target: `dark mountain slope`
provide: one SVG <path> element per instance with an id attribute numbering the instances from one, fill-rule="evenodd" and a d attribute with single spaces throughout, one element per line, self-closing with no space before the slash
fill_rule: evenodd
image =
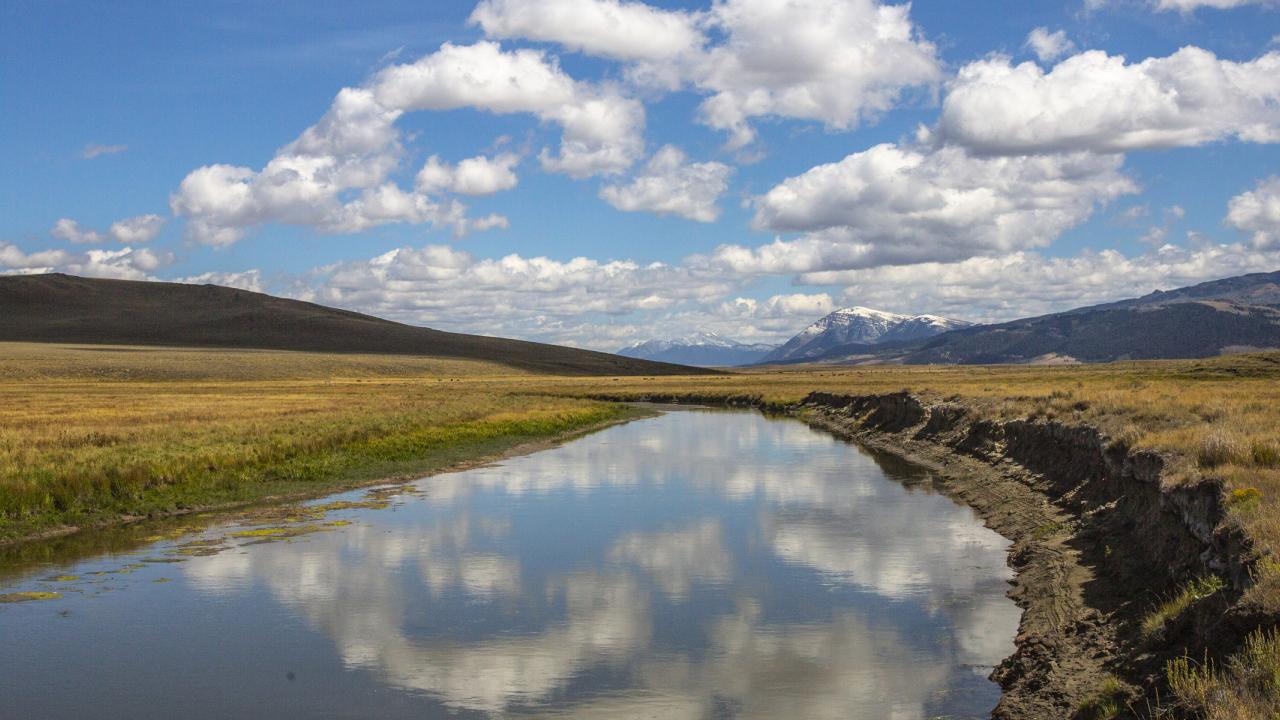
<path id="1" fill-rule="evenodd" d="M 643 374 L 697 374 L 709 371 L 552 345 L 454 333 L 407 325 L 353 312 L 226 287 L 172 283 L 91 279 L 58 274 L 0 277 L 0 340 L 75 343 L 218 347 L 413 355 L 494 361 L 525 370 L 556 374 L 626 375 Z"/>
<path id="2" fill-rule="evenodd" d="M 834 348 L 812 360 L 820 362 L 882 362 L 983 364 L 1072 359 L 1085 362 L 1100 362 L 1127 359 L 1189 358 L 1208 357 L 1238 349 L 1280 349 L 1280 272 L 1239 276 L 1122 301 L 992 325 L 983 325 L 951 331 L 922 341 L 874 346 L 851 344 Z"/>

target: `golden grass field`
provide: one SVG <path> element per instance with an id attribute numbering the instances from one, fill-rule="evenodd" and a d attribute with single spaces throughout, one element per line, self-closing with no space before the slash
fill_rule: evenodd
<path id="1" fill-rule="evenodd" d="M 783 405 L 816 390 L 854 394 L 908 390 L 927 397 L 962 399 L 992 417 L 1038 417 L 1093 424 L 1132 446 L 1158 449 L 1174 455 L 1174 483 L 1212 475 L 1226 480 L 1230 510 L 1265 554 L 1280 558 L 1280 352 L 1201 360 L 1048 367 L 855 367 L 754 371 L 721 376 L 586 378 L 535 376 L 488 363 L 425 358 L 252 351 L 100 347 L 0 343 L 0 542 L 64 527 L 102 524 L 126 516 L 149 515 L 289 494 L 312 494 L 395 474 L 427 472 L 465 459 L 627 417 L 631 410 L 596 398 L 665 395 L 711 398 L 747 396 Z M 1187 694 L 1200 694 L 1209 717 L 1250 717 L 1247 699 L 1233 698 L 1234 687 L 1245 687 L 1230 664 L 1212 677 L 1192 668 L 1183 673 Z M 1280 564 L 1264 563 L 1265 570 L 1246 600 L 1269 612 L 1280 612 Z M 1280 646 L 1273 637 L 1250 650 Z M 1280 689 L 1280 676 L 1265 681 Z"/>

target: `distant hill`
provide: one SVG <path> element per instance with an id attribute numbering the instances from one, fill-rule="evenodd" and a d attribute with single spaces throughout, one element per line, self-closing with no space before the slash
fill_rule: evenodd
<path id="1" fill-rule="evenodd" d="M 967 322 L 930 315 L 903 315 L 862 307 L 851 307 L 837 310 L 820 319 L 800 332 L 786 343 L 764 357 L 760 362 L 793 362 L 820 357 L 834 348 L 851 344 L 873 345 L 926 338 L 951 330 L 969 326 Z"/>
<path id="2" fill-rule="evenodd" d="M 1196 358 L 1246 350 L 1280 349 L 1280 271 L 1239 276 L 1121 301 L 998 324 L 974 326 L 949 332 L 922 341 L 890 343 L 879 346 L 857 343 L 833 348 L 811 359 L 820 362 L 845 362 L 959 363 L 964 364 L 1093 362 L 1133 359 Z"/>
<path id="3" fill-rule="evenodd" d="M 620 349 L 617 354 L 627 357 L 705 367 L 729 367 L 755 364 L 778 346 L 767 344 L 747 344 L 712 333 L 704 332 L 680 338 L 667 340 L 652 340 L 636 344 Z"/>
<path id="4" fill-rule="evenodd" d="M 414 355 L 491 361 L 530 371 L 555 374 L 640 375 L 704 373 L 710 371 L 540 343 L 453 333 L 402 324 L 354 312 L 227 287 L 209 285 L 93 279 L 57 274 L 0 277 L 0 341 L 250 348 L 303 351 Z"/>

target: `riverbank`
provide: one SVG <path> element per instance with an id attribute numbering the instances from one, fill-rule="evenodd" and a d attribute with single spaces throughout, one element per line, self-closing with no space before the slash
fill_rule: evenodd
<path id="1" fill-rule="evenodd" d="M 1194 482 L 1170 472 L 1180 464 L 1175 454 L 1134 447 L 1091 426 L 1041 418 L 993 418 L 982 403 L 929 399 L 902 392 L 853 396 L 816 391 L 790 404 L 735 394 L 720 395 L 721 404 L 791 415 L 834 434 L 929 467 L 945 491 L 972 507 L 992 528 L 1013 542 L 1008 560 L 1017 574 L 1010 595 L 1024 610 L 1014 652 L 992 674 L 1004 691 L 995 718 L 1098 718 L 1186 716 L 1241 719 L 1273 717 L 1280 703 L 1273 671 L 1280 661 L 1274 630 L 1278 618 L 1257 580 L 1275 565 L 1250 536 L 1221 478 L 1203 477 Z M 685 401 L 715 404 L 716 397 L 692 391 Z M 679 395 L 657 394 L 644 399 L 667 402 L 680 401 Z"/>
<path id="2" fill-rule="evenodd" d="M 365 484 L 415 476 L 491 459 L 528 444 L 553 441 L 636 416 L 636 409 L 596 401 L 528 395 L 520 376 L 502 375 L 503 368 L 457 361 L 284 353 L 214 352 L 120 348 L 8 347 L 0 362 L 0 545 L 68 535 L 79 530 L 264 502 L 313 497 Z"/>

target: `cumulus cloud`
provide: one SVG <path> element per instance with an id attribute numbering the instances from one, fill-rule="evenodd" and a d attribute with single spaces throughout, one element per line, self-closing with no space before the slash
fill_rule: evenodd
<path id="1" fill-rule="evenodd" d="M 934 46 L 922 37 L 910 19 L 908 5 L 883 5 L 873 0 L 724 0 L 699 13 L 660 10 L 641 3 L 609 0 L 485 0 L 471 17 L 492 37 L 516 37 L 555 42 L 575 50 L 628 62 L 627 76 L 638 84 L 671 90 L 688 87 L 707 96 L 698 113 L 706 125 L 730 133 L 729 147 L 741 148 L 754 140 L 753 118 L 780 117 L 818 121 L 833 130 L 848 130 L 893 108 L 910 88 L 935 86 L 942 77 Z"/>
<path id="2" fill-rule="evenodd" d="M 720 247 L 712 257 L 737 271 L 800 272 L 833 267 L 862 267 L 930 261 L 950 261 L 980 255 L 1046 246 L 1066 230 L 1088 218 L 1096 206 L 1138 189 L 1121 171 L 1122 157 L 1087 153 L 1014 157 L 972 157 L 959 148 L 947 147 L 928 152 L 885 143 L 787 179 L 754 201 L 754 227 L 782 232 L 799 231 L 809 234 L 794 242 L 780 240 L 753 250 L 735 246 Z"/>
<path id="3" fill-rule="evenodd" d="M 642 3 L 608 0 L 482 0 L 471 14 L 469 22 L 480 26 L 487 36 L 497 38 L 520 38 L 557 43 L 571 50 L 614 59 L 661 61 L 688 54 L 698 49 L 705 40 L 698 26 L 698 17 L 690 13 L 660 10 Z"/>
<path id="4" fill-rule="evenodd" d="M 12 244 L 0 243 L 0 274 L 27 274 L 57 272 L 92 277 L 141 280 L 150 278 L 153 272 L 171 263 L 174 259 L 170 254 L 154 252 L 144 248 L 124 248 L 117 250 L 90 249 L 83 253 L 73 253 L 57 249 L 45 250 L 26 253 Z"/>
<path id="5" fill-rule="evenodd" d="M 676 146 L 668 145 L 658 150 L 646 165 L 629 183 L 604 186 L 599 195 L 616 208 L 626 211 L 647 211 L 662 215 L 674 215 L 701 222 L 714 222 L 719 216 L 720 210 L 716 203 L 727 187 L 732 168 L 719 162 L 688 163 L 684 153 Z"/>
<path id="6" fill-rule="evenodd" d="M 1250 240 L 1253 247 L 1260 250 L 1280 250 L 1280 177 L 1273 176 L 1259 182 L 1254 189 L 1233 197 L 1229 202 L 1225 222 L 1240 231 L 1250 234 Z"/>
<path id="7" fill-rule="evenodd" d="M 1052 33 L 1046 27 L 1036 27 L 1029 34 L 1023 46 L 1033 51 L 1041 61 L 1045 62 L 1054 60 L 1074 50 L 1076 45 L 1067 38 L 1065 31 L 1061 30 Z"/>
<path id="8" fill-rule="evenodd" d="M 491 158 L 480 156 L 464 159 L 455 166 L 442 162 L 438 156 L 431 156 L 416 176 L 415 187 L 419 192 L 430 194 L 445 192 L 476 196 L 489 195 L 515 188 L 519 180 L 513 169 L 521 158 L 513 153 L 506 153 Z"/>
<path id="9" fill-rule="evenodd" d="M 237 272 L 207 272 L 196 275 L 187 276 L 169 279 L 168 281 L 189 284 L 209 284 L 237 288 L 254 292 L 266 292 L 266 286 L 260 270 L 252 269 L 247 271 Z"/>
<path id="10" fill-rule="evenodd" d="M 1091 50 L 1065 59 L 1048 72 L 1032 62 L 1013 65 L 1007 57 L 995 56 L 964 66 L 950 84 L 938 125 L 941 139 L 987 154 L 1015 154 L 1076 151 L 1111 153 L 1150 148 L 1184 147 L 1231 139 L 1262 143 L 1280 142 L 1280 52 L 1271 52 L 1246 63 L 1220 60 L 1211 51 L 1186 46 L 1170 56 L 1128 63 L 1125 58 Z"/>
<path id="11" fill-rule="evenodd" d="M 1250 272 L 1273 271 L 1280 263 L 1280 252 L 1261 250 L 1237 244 L 1207 244 L 1191 248 L 1169 245 L 1136 255 L 1127 255 L 1116 250 L 1086 251 L 1070 257 L 1047 257 L 1035 252 L 1018 252 L 1005 255 L 977 257 L 954 263 L 926 263 L 906 266 L 809 273 L 797 278 L 803 284 L 843 286 L 846 301 L 905 311 L 919 308 L 976 321 L 1001 321 L 1133 297 L 1157 289 L 1168 289 Z"/>
<path id="12" fill-rule="evenodd" d="M 498 219 L 467 220 L 465 206 L 418 189 L 404 190 L 388 178 L 402 160 L 403 142 L 395 123 L 405 112 L 470 108 L 496 113 L 529 113 L 563 128 L 559 152 L 544 149 L 539 157 L 545 169 L 580 177 L 624 171 L 643 153 L 644 106 L 615 90 L 576 81 L 561 71 L 554 59 L 534 50 L 503 51 L 496 43 L 482 42 L 467 46 L 448 44 L 414 62 L 386 67 L 363 86 L 341 89 L 325 116 L 284 147 L 260 170 L 222 164 L 207 165 L 189 173 L 169 201 L 174 214 L 186 217 L 188 233 L 196 242 L 216 246 L 231 245 L 254 227 L 272 222 L 310 226 L 327 233 L 352 233 L 391 222 L 421 223 L 452 228 L 455 234 L 503 224 Z M 448 190 L 470 194 L 494 192 L 514 184 L 514 157 L 474 158 L 449 169 Z"/>
<path id="13" fill-rule="evenodd" d="M 59 218 L 51 229 L 50 234 L 53 238 L 76 244 L 96 244 L 105 241 L 104 235 L 98 232 L 81 228 L 76 220 L 68 218 Z"/>
<path id="14" fill-rule="evenodd" d="M 113 223 L 108 230 L 108 236 L 114 240 L 123 244 L 132 244 L 145 243 L 154 239 L 162 231 L 167 219 L 155 214 L 145 214 L 124 219 Z"/>

